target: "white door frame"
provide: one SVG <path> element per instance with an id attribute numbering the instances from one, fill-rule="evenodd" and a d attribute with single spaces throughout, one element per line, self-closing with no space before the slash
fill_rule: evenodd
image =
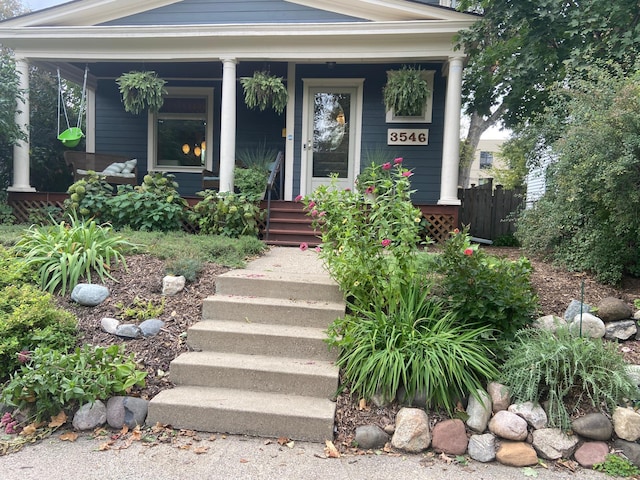
<path id="1" fill-rule="evenodd" d="M 355 178 L 360 170 L 361 145 L 363 98 L 363 90 L 364 78 L 303 78 L 302 132 L 300 156 L 301 160 L 300 191 L 302 195 L 307 195 L 311 189 L 312 172 L 308 152 L 304 147 L 308 140 L 313 137 L 312 124 L 310 117 L 313 113 L 310 107 L 310 89 L 320 87 L 329 89 L 334 88 L 350 88 L 355 89 L 355 96 L 353 104 L 355 110 L 353 123 L 350 127 L 350 135 L 353 135 L 354 146 L 353 151 L 353 158 L 348 159 L 352 162 L 353 178 L 349 179 L 350 183 L 349 187 L 353 189 Z"/>

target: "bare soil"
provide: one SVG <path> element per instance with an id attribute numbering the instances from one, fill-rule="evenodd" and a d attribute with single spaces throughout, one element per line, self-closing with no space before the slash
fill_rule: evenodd
<path id="1" fill-rule="evenodd" d="M 139 365 L 148 372 L 146 387 L 131 394 L 150 399 L 163 389 L 173 387 L 168 377 L 169 363 L 181 353 L 187 351 L 186 330 L 201 318 L 201 309 L 204 298 L 215 293 L 215 278 L 229 269 L 207 263 L 196 281 L 188 284 L 183 292 L 173 297 L 162 297 L 162 279 L 165 274 L 165 262 L 149 255 L 127 256 L 127 272 L 120 266 L 115 267 L 112 274 L 119 281 L 106 281 L 112 295 L 102 304 L 93 308 L 78 306 L 67 297 L 60 299 L 61 306 L 73 312 L 77 317 L 81 336 L 79 343 L 105 346 L 116 343 L 126 344 L 126 352 L 135 353 Z M 632 306 L 634 300 L 640 298 L 640 278 L 625 278 L 618 288 L 600 284 L 587 274 L 570 272 L 537 259 L 533 258 L 532 284 L 539 298 L 541 315 L 552 314 L 562 316 L 571 299 L 580 299 L 582 286 L 584 280 L 584 302 L 596 306 L 602 299 L 609 296 L 620 298 Z M 337 397 L 336 432 L 335 445 L 341 450 L 347 450 L 352 443 L 356 426 L 374 423 L 383 428 L 394 424 L 399 406 L 395 404 L 382 408 L 362 403 L 350 396 L 348 389 L 344 389 Z M 113 317 L 123 322 L 136 321 L 122 319 L 123 306 L 132 305 L 136 299 L 159 306 L 164 300 L 164 312 L 158 317 L 165 322 L 165 326 L 157 336 L 132 340 L 126 340 L 103 332 L 100 325 L 102 317 Z M 640 363 L 640 341 L 631 340 L 620 344 L 620 349 L 629 363 Z M 515 259 L 523 254 L 516 248 L 483 247 L 491 254 Z"/>

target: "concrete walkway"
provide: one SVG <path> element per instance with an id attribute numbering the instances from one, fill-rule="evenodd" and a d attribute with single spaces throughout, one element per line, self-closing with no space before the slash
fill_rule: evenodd
<path id="1" fill-rule="evenodd" d="M 133 442 L 125 449 L 126 441 L 120 440 L 104 451 L 100 446 L 109 440 L 108 436 L 93 437 L 83 432 L 75 442 L 59 440 L 60 432 L 56 432 L 53 436 L 35 445 L 27 445 L 19 452 L 0 457 L 0 480 L 152 480 L 207 479 L 338 480 L 352 480 L 431 479 L 438 480 L 475 479 L 522 480 L 534 476 L 540 480 L 585 479 L 603 480 L 608 477 L 596 472 L 580 469 L 573 473 L 563 467 L 537 467 L 533 470 L 507 467 L 495 463 L 485 464 L 471 461 L 468 465 L 449 464 L 431 453 L 402 455 L 372 454 L 361 456 L 350 455 L 339 458 L 326 458 L 324 444 L 301 442 L 280 446 L 276 439 L 271 439 L 203 433 L 198 434 L 199 439 L 182 435 L 176 437 L 173 444 Z M 287 273 L 316 275 L 325 272 L 315 252 L 311 250 L 303 252 L 296 248 L 275 247 L 268 254 L 250 263 L 246 268 Z"/>

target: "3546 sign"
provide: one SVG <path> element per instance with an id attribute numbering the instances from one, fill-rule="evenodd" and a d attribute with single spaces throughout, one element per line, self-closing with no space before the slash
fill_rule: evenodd
<path id="1" fill-rule="evenodd" d="M 428 145 L 428 129 L 388 129 L 388 139 L 387 141 L 388 145 Z"/>

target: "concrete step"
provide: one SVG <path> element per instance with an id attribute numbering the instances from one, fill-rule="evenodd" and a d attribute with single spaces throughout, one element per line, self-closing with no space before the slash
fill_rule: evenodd
<path id="1" fill-rule="evenodd" d="M 204 320 L 191 326 L 187 334 L 187 342 L 190 347 L 196 350 L 224 352 L 239 352 L 249 355 L 269 355 L 292 358 L 307 358 L 311 360 L 320 360 L 335 361 L 338 353 L 329 350 L 325 342 L 326 334 L 324 330 L 319 328 L 255 323 L 244 321 Z"/>
<path id="2" fill-rule="evenodd" d="M 170 380 L 177 385 L 183 385 L 216 387 L 297 395 L 316 396 L 322 398 L 333 398 L 338 388 L 338 368 L 330 361 L 314 360 L 231 353 L 210 352 L 192 352 L 184 353 L 170 363 Z"/>
<path id="3" fill-rule="evenodd" d="M 227 272 L 216 279 L 216 293 L 222 295 L 244 295 L 262 297 L 280 298 L 294 300 L 331 302 L 340 304 L 344 304 L 344 297 L 337 285 L 327 274 L 321 275 L 306 273 L 296 273 L 273 271 L 259 271 L 247 269 L 240 269 Z"/>
<path id="4" fill-rule="evenodd" d="M 237 295 L 226 295 L 218 293 L 203 300 L 203 310 L 202 314 L 203 320 L 211 320 L 215 319 L 240 321 L 252 323 L 295 325 L 321 328 L 326 329 L 333 320 L 344 315 L 345 311 L 344 303 L 338 303 L 319 301 L 295 300 Z"/>
<path id="5" fill-rule="evenodd" d="M 332 439 L 335 410 L 335 403 L 327 399 L 312 397 L 195 386 L 182 386 L 161 392 L 152 399 L 149 405 L 147 423 L 153 425 L 159 422 L 177 428 L 213 432 L 223 432 L 275 438 L 283 437 L 295 440 L 321 442 Z"/>

